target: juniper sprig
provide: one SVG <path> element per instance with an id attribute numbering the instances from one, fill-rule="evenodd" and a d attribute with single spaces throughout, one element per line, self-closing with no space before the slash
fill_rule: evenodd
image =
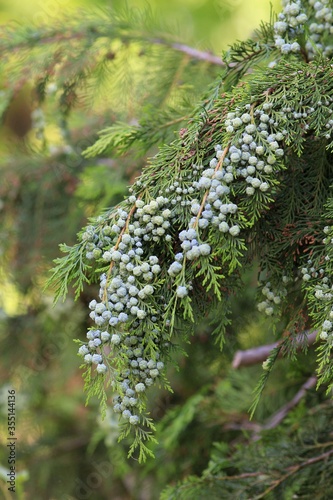
<path id="1" fill-rule="evenodd" d="M 154 424 L 146 412 L 147 390 L 154 384 L 169 387 L 165 368 L 172 358 L 179 336 L 190 336 L 197 322 L 215 308 L 228 309 L 228 296 L 240 287 L 243 273 L 255 259 L 259 262 L 260 274 L 258 309 L 273 319 L 283 315 L 288 308 L 290 337 L 285 343 L 286 352 L 301 314 L 313 328 L 319 328 L 320 346 L 318 360 L 319 383 L 333 384 L 333 372 L 330 358 L 333 341 L 333 296 L 331 292 L 332 198 L 331 193 L 333 132 L 332 2 L 297 1 L 285 1 L 283 11 L 276 22 L 258 32 L 256 44 L 238 44 L 225 54 L 226 67 L 221 77 L 206 94 L 174 141 L 161 147 L 129 189 L 129 194 L 120 204 L 95 218 L 81 231 L 77 245 L 71 248 L 67 257 L 60 259 L 51 279 L 58 289 L 58 296 L 65 294 L 68 283 L 73 280 L 79 294 L 83 283 L 99 282 L 99 294 L 89 305 L 92 325 L 79 349 L 82 358 L 88 397 L 99 395 L 105 407 L 110 390 L 113 395 L 113 409 L 119 416 L 123 426 L 122 437 L 135 433 L 130 455 L 139 447 L 141 460 L 151 453 L 144 442 L 153 439 Z M 107 139 L 100 140 L 86 154 L 97 154 L 115 145 L 116 128 Z M 277 355 L 275 351 L 266 364 L 267 369 L 258 387 L 259 396 Z M 228 319 L 224 316 L 218 339 L 221 344 Z M 290 305 L 296 296 L 300 305 L 290 312 Z M 130 139 L 124 148 L 127 152 L 134 142 Z"/>

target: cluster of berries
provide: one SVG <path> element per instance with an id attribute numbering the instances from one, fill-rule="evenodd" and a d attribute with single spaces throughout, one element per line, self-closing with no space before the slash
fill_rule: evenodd
<path id="1" fill-rule="evenodd" d="M 276 311 L 276 306 L 280 305 L 283 299 L 287 294 L 287 290 L 285 286 L 280 286 L 278 290 L 273 289 L 272 284 L 268 281 L 261 289 L 261 293 L 265 296 L 265 300 L 259 303 L 257 307 L 260 312 L 264 312 L 268 316 L 272 316 Z M 285 285 L 289 281 L 287 276 L 283 276 L 282 281 Z"/>
<path id="2" fill-rule="evenodd" d="M 99 234 L 93 226 L 88 226 L 82 236 L 82 240 L 87 242 L 87 257 L 109 265 L 108 271 L 101 274 L 100 281 L 99 301 L 93 300 L 89 303 L 90 315 L 96 326 L 87 332 L 87 342 L 80 347 L 79 353 L 87 364 L 95 364 L 97 373 L 104 374 L 110 369 L 109 355 L 127 360 L 127 367 L 118 372 L 112 385 L 119 394 L 115 399 L 114 410 L 121 413 L 124 419 L 135 425 L 139 423 L 139 415 L 134 413 L 140 404 L 140 395 L 159 378 L 165 364 L 159 360 L 159 345 L 163 336 L 156 324 L 165 304 L 154 305 L 161 297 L 159 293 L 161 268 L 158 257 L 150 254 L 148 242 L 158 242 L 168 236 L 171 212 L 167 207 L 169 199 L 161 197 L 146 203 L 132 195 L 127 200 L 128 206 L 134 205 L 127 210 L 119 208 L 111 224 L 105 225 Z M 147 343 L 153 338 L 154 352 L 147 353 Z M 144 335 L 148 328 L 151 332 L 151 336 Z"/>
<path id="3" fill-rule="evenodd" d="M 168 315 L 171 293 L 184 305 L 193 289 L 191 273 L 186 272 L 193 263 L 209 261 L 213 251 L 210 238 L 212 233 L 233 240 L 241 236 L 245 216 L 239 208 L 236 191 L 255 204 L 257 199 L 265 199 L 279 170 L 283 167 L 284 145 L 283 113 L 275 111 L 271 103 L 265 102 L 256 106 L 248 104 L 235 108 L 226 115 L 221 133 L 225 146 L 218 144 L 214 146 L 214 156 L 206 157 L 202 163 L 194 162 L 185 175 L 170 172 L 170 178 L 154 197 L 143 176 L 131 187 L 129 197 L 114 211 L 109 219 L 97 219 L 97 224 L 88 226 L 81 235 L 88 260 L 96 260 L 103 271 L 100 276 L 99 300 L 92 300 L 89 305 L 91 318 L 95 325 L 87 333 L 87 340 L 78 351 L 87 365 L 95 365 L 97 373 L 102 376 L 109 374 L 115 393 L 114 410 L 132 425 L 139 424 L 147 388 L 164 376 L 164 354 L 170 347 L 170 319 Z"/>
<path id="4" fill-rule="evenodd" d="M 318 269 L 310 258 L 306 266 L 301 269 L 302 279 L 305 285 L 313 295 L 317 303 L 316 310 L 324 310 L 326 318 L 322 323 L 319 329 L 320 333 L 319 335 L 322 340 L 327 341 L 330 346 L 333 346 L 333 288 L 331 280 L 323 268 Z M 333 241 L 332 227 L 328 226 L 324 227 L 325 238 L 323 239 L 323 243 L 328 251 L 328 252 L 325 256 L 325 262 L 330 261 L 332 256 L 328 254 L 331 250 Z"/>
<path id="5" fill-rule="evenodd" d="M 274 25 L 274 32 L 275 44 L 282 54 L 287 54 L 293 52 L 299 52 L 301 47 L 298 41 L 300 37 L 304 32 L 307 25 L 309 30 L 309 39 L 304 46 L 310 59 L 314 57 L 316 52 L 321 52 L 325 57 L 330 57 L 333 52 L 333 17 L 332 2 L 329 0 L 323 0 L 319 1 L 315 0 L 293 0 L 295 1 L 286 0 L 284 3 L 284 10 L 278 15 L 278 20 Z"/>

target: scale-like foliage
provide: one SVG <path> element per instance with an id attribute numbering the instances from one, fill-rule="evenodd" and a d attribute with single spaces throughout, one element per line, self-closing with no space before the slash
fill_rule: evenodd
<path id="1" fill-rule="evenodd" d="M 333 452 L 329 435 L 327 432 L 332 416 L 331 404 L 322 405 L 313 415 L 303 415 L 304 409 L 294 411 L 289 417 L 288 425 L 263 433 L 262 440 L 238 446 L 230 459 L 228 455 L 228 449 L 224 443 L 218 444 L 214 447 L 209 464 L 201 477 L 191 476 L 181 483 L 166 488 L 161 497 L 164 500 L 178 500 L 210 498 L 216 500 L 223 498 L 255 499 L 274 498 L 274 494 L 279 498 L 328 499 L 332 488 L 332 475 L 328 472 L 332 468 Z"/>
<path id="2" fill-rule="evenodd" d="M 23 81 L 35 79 L 38 99 L 43 102 L 49 82 L 57 79 L 63 133 L 66 137 L 68 115 L 78 100 L 96 94 L 97 84 L 109 86 L 108 72 L 113 71 L 112 99 L 119 104 L 121 112 L 85 152 L 86 157 L 113 152 L 124 158 L 135 153 L 145 154 L 153 145 L 168 141 L 148 163 L 130 188 L 128 198 L 93 219 L 79 234 L 78 243 L 70 248 L 63 246 L 67 256 L 57 260 L 50 282 L 56 289 L 56 298 L 66 295 L 67 287 L 72 283 L 78 296 L 87 284 L 100 282 L 99 295 L 89 303 L 92 326 L 80 348 L 88 397 L 99 396 L 105 411 L 109 395 L 113 396 L 113 408 L 122 420 L 121 438 L 134 434 L 129 456 L 139 447 L 138 457 L 141 462 L 152 453 L 147 443 L 153 439 L 154 423 L 146 411 L 147 389 L 154 384 L 170 389 L 165 370 L 182 338 L 188 340 L 198 322 L 218 310 L 216 339 L 222 346 L 228 318 L 229 298 L 241 288 L 244 274 L 255 260 L 260 264 L 258 309 L 277 322 L 284 318 L 287 333 L 265 363 L 265 371 L 258 385 L 254 409 L 275 361 L 281 352 L 295 358 L 295 335 L 304 329 L 317 329 L 320 340 L 318 363 L 319 383 L 332 387 L 331 349 L 333 344 L 332 243 L 333 239 L 331 190 L 333 142 L 332 0 L 315 1 L 284 1 L 284 9 L 275 23 L 263 24 L 250 41 L 238 43 L 225 54 L 222 76 L 209 62 L 212 56 L 195 53 L 168 34 L 159 35 L 148 15 L 138 17 L 137 13 L 91 15 L 67 24 L 38 30 L 17 30 L 1 40 L 0 46 L 12 79 L 18 79 L 23 67 L 28 68 Z M 191 106 L 191 93 L 196 96 L 192 82 L 195 76 L 208 85 L 208 76 L 213 82 L 196 107 Z M 159 72 L 147 73 L 147 66 L 138 64 L 137 49 L 149 60 L 163 59 Z M 135 109 L 144 111 L 141 119 L 132 124 L 124 101 L 136 93 Z M 142 84 L 144 79 L 155 83 L 150 101 Z M 223 491 L 214 481 L 206 487 Z M 176 128 L 180 128 L 176 139 L 170 140 Z"/>
<path id="3" fill-rule="evenodd" d="M 318 5 L 287 2 L 279 21 L 257 33 L 257 41 L 237 45 L 228 53 L 231 63 L 222 79 L 195 110 L 176 140 L 165 146 L 153 157 L 130 189 L 130 194 L 121 204 L 93 220 L 81 234 L 77 246 L 72 248 L 74 264 L 71 269 L 66 258 L 56 268 L 53 280 L 63 273 L 67 281 L 89 266 L 89 274 L 82 273 L 82 279 L 100 280 L 100 296 L 89 304 L 94 325 L 87 333 L 87 342 L 80 347 L 86 372 L 88 396 L 101 393 L 106 379 L 116 394 L 112 407 L 125 420 L 124 437 L 133 428 L 136 437 L 130 455 L 140 443 L 140 436 L 147 440 L 151 435 L 144 430 L 148 421 L 145 415 L 146 391 L 151 384 L 166 384 L 165 367 L 179 336 L 190 336 L 194 324 L 219 304 L 225 311 L 228 297 L 241 284 L 242 274 L 255 257 L 260 263 L 261 292 L 264 297 L 257 307 L 271 317 L 287 315 L 289 334 L 265 364 L 266 371 L 257 387 L 260 394 L 279 351 L 295 352 L 293 338 L 304 316 L 304 325 L 320 329 L 320 338 L 324 340 L 319 353 L 319 382 L 332 384 L 332 369 L 330 364 L 332 299 L 330 279 L 331 212 L 324 207 L 329 206 L 332 172 L 333 122 L 333 72 L 328 50 L 309 50 L 319 39 L 305 27 L 305 21 L 312 18 L 328 17 L 321 37 L 327 44 L 327 31 L 332 27 L 327 8 L 318 14 Z M 127 149 L 147 131 L 144 127 L 132 132 L 111 127 L 87 153 L 96 155 L 111 146 Z M 273 65 L 253 65 L 266 56 L 275 60 Z M 138 458 L 144 459 L 148 451 L 143 447 Z M 250 66 L 252 71 L 241 77 Z"/>

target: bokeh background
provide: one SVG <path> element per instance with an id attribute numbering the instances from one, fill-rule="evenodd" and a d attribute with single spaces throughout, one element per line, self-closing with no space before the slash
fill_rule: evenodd
<path id="1" fill-rule="evenodd" d="M 126 459 L 126 443 L 117 444 L 117 421 L 110 412 L 104 421 L 100 419 L 97 400 L 86 407 L 75 337 L 83 339 L 89 323 L 87 305 L 97 291 L 92 288 L 85 290 L 77 302 L 70 293 L 67 299 L 53 307 L 52 290 L 42 291 L 53 259 L 60 256 L 59 243 L 74 244 L 77 233 L 89 217 L 122 200 L 128 186 L 143 166 L 146 155 L 155 154 L 156 145 L 140 157 L 84 159 L 80 153 L 94 142 L 100 129 L 119 119 L 130 122 L 137 119 L 143 102 L 127 94 L 119 79 L 118 90 L 107 93 L 112 81 L 105 80 L 103 98 L 86 99 L 74 107 L 68 122 L 69 134 L 54 120 L 56 88 L 49 86 L 47 100 L 36 103 L 32 88 L 27 82 L 7 100 L 5 90 L 6 72 L 0 71 L 0 107 L 4 122 L 0 134 L 0 416 L 0 498 L 13 499 L 6 486 L 7 391 L 14 388 L 16 392 L 17 434 L 17 500 L 73 500 L 78 499 L 155 500 L 166 485 L 191 474 L 200 474 L 207 465 L 212 443 L 218 441 L 231 442 L 236 432 L 223 429 L 227 422 L 245 418 L 260 371 L 260 366 L 238 372 L 230 370 L 230 362 L 236 349 L 251 347 L 271 340 L 269 326 L 256 315 L 251 285 L 233 305 L 234 325 L 228 332 L 228 345 L 222 355 L 209 338 L 210 330 L 206 324 L 200 325 L 187 350 L 190 358 L 180 357 L 176 360 L 181 370 L 169 369 L 174 391 L 172 395 L 156 389 L 151 393 L 151 415 L 159 422 L 158 435 L 160 443 L 155 449 L 156 459 L 143 466 Z M 129 10 L 151 9 L 187 45 L 219 55 L 233 42 L 250 37 L 262 21 L 268 21 L 272 10 L 278 12 L 280 2 L 263 0 L 133 0 L 126 2 Z M 85 17 L 84 11 L 95 11 L 101 8 L 124 9 L 124 1 L 30 0 L 0 0 L 0 22 L 6 28 L 22 25 L 37 32 L 42 25 L 65 24 Z M 284 402 L 279 395 L 283 384 L 283 399 L 293 393 L 297 384 L 297 373 L 287 381 L 283 376 L 289 366 L 286 360 L 275 383 L 264 397 L 257 415 L 259 421 Z M 218 73 L 219 68 L 202 70 L 190 91 L 193 102 Z M 254 283 L 256 277 L 249 273 L 248 284 Z M 141 64 L 138 56 L 132 62 L 133 66 Z"/>

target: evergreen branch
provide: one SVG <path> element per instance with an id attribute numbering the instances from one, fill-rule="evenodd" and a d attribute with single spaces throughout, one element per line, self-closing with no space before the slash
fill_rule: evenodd
<path id="1" fill-rule="evenodd" d="M 304 468 L 325 460 L 329 458 L 333 453 L 333 449 L 332 449 L 318 456 L 309 458 L 309 459 L 299 464 L 296 464 L 287 468 L 288 472 L 272 482 L 272 483 L 264 492 L 257 496 L 253 497 L 253 500 L 259 500 L 265 498 L 269 493 L 273 491 L 285 481 L 290 477 L 295 474 L 299 471 Z"/>
<path id="2" fill-rule="evenodd" d="M 87 39 L 87 34 L 91 37 L 95 39 L 101 38 L 106 36 L 105 31 L 99 30 L 99 20 L 96 20 L 89 28 L 89 32 L 81 32 L 63 33 L 63 27 L 59 27 L 59 31 L 52 29 L 38 32 L 36 31 L 26 32 L 26 38 L 19 42 L 10 44 L 4 39 L 0 45 L 0 55 L 7 55 L 8 49 L 13 54 L 27 48 L 31 49 L 37 46 L 64 43 L 71 41 Z M 124 42 L 135 41 L 141 41 L 150 44 L 163 45 L 185 54 L 195 60 L 203 61 L 209 64 L 225 67 L 226 63 L 218 56 L 210 52 L 200 50 L 185 44 L 170 40 L 168 37 L 151 38 L 145 32 L 135 31 L 125 31 L 123 26 L 119 24 L 119 32 L 115 32 Z M 126 28 L 129 30 L 130 26 Z M 133 33 L 132 37 L 130 33 Z"/>
<path id="3" fill-rule="evenodd" d="M 272 483 L 264 492 L 257 496 L 253 497 L 253 500 L 259 500 L 265 497 L 269 493 L 278 487 L 282 483 L 292 475 L 296 473 L 300 470 L 304 468 L 325 460 L 330 457 L 333 453 L 333 449 L 332 449 L 324 453 L 315 457 L 310 458 L 301 463 L 290 466 L 286 469 L 288 472 Z M 261 470 L 255 472 L 239 474 L 240 475 L 217 477 L 213 479 L 221 481 L 236 481 L 247 478 L 254 477 L 266 476 L 266 473 Z M 327 443 L 320 444 L 322 447 L 327 445 Z"/>
<path id="4" fill-rule="evenodd" d="M 132 216 L 134 213 L 136 209 L 136 204 L 134 203 L 131 208 L 127 217 L 126 223 L 122 229 L 114 246 L 114 250 L 118 250 L 118 248 L 122 240 L 123 234 L 127 233 L 129 224 Z M 106 279 L 108 285 L 111 275 L 114 264 L 114 261 L 111 261 L 108 270 Z M 107 300 L 107 287 L 105 287 L 103 298 L 103 300 Z M 141 197 L 142 196 L 138 196 L 138 201 Z"/>
<path id="5" fill-rule="evenodd" d="M 274 365 L 277 359 L 280 355 L 283 347 L 283 342 L 281 342 L 271 351 L 267 359 L 264 363 L 265 363 L 265 369 L 262 374 L 254 391 L 254 398 L 252 403 L 249 409 L 250 415 L 250 419 L 252 419 L 260 400 L 261 396 L 263 392 L 267 381 Z"/>
<path id="6" fill-rule="evenodd" d="M 116 154 L 121 156 L 126 153 L 135 145 L 137 154 L 146 153 L 149 148 L 163 140 L 170 129 L 174 129 L 174 126 L 179 124 L 188 120 L 188 116 L 182 114 L 178 118 L 179 110 L 172 108 L 160 113 L 156 118 L 154 117 L 148 119 L 144 118 L 136 125 L 131 125 L 127 123 L 117 122 L 111 126 L 99 132 L 99 139 L 91 146 L 86 149 L 83 154 L 86 157 L 93 157 L 105 152 Z"/>
<path id="7" fill-rule="evenodd" d="M 245 431 L 249 431 L 254 432 L 251 439 L 254 441 L 261 439 L 260 433 L 265 430 L 273 429 L 280 425 L 289 412 L 304 398 L 308 390 L 316 386 L 317 380 L 317 376 L 310 376 L 297 392 L 293 398 L 278 410 L 269 418 L 265 424 L 260 424 L 256 422 L 251 422 L 247 420 L 243 422 L 239 423 L 229 422 L 224 426 L 224 429 L 240 430 Z"/>
<path id="8" fill-rule="evenodd" d="M 203 211 L 209 194 L 209 190 L 206 190 L 206 191 L 202 199 L 201 205 L 192 228 L 196 229 L 198 225 L 198 223 Z M 222 168 L 223 162 L 229 150 L 230 146 L 230 144 L 228 144 L 223 151 L 223 152 L 214 170 L 214 172 L 213 176 Z"/>
<path id="9" fill-rule="evenodd" d="M 304 224 L 303 214 L 319 210 L 325 200 L 320 195 L 331 177 L 325 161 L 315 163 L 319 167 L 314 168 L 307 151 L 320 142 L 321 146 L 316 152 L 323 159 L 327 133 L 330 124 L 328 112 L 322 112 L 322 102 L 328 103 L 332 100 L 331 68 L 328 62 L 306 65 L 295 57 L 288 65 L 283 61 L 274 68 L 257 69 L 255 76 L 226 92 L 224 79 L 194 111 L 188 125 L 170 145 L 162 147 L 130 189 L 131 195 L 110 212 L 110 218 L 97 218 L 89 232 L 86 259 L 97 261 L 100 266 L 92 270 L 95 280 L 100 280 L 99 303 L 95 300 L 90 302 L 90 318 L 106 331 L 91 328 L 87 334 L 87 343 L 81 346 L 79 352 L 88 368 L 86 387 L 90 395 L 97 394 L 105 405 L 106 395 L 102 388 L 108 374 L 117 393 L 114 410 L 129 422 L 120 439 L 134 431 L 135 439 L 129 454 L 139 447 L 139 460 L 144 460 L 150 453 L 143 443 L 150 435 L 134 429 L 143 422 L 146 405 L 146 389 L 163 378 L 164 362 L 169 359 L 170 339 L 184 333 L 187 339 L 195 324 L 223 298 L 222 290 L 235 290 L 235 278 L 253 257 L 246 246 L 252 237 L 263 268 L 269 270 L 287 262 L 288 276 L 282 276 L 294 284 L 298 269 L 297 257 L 302 251 L 303 244 L 316 245 L 315 225 Z M 290 333 L 271 346 L 251 409 L 252 416 L 276 359 L 287 352 L 296 352 L 295 345 L 305 346 L 304 334 L 294 335 Z M 293 210 L 275 220 L 272 208 L 288 205 L 293 185 L 290 181 L 294 164 L 307 183 L 306 198 L 316 185 L 316 201 L 304 199 L 303 213 Z M 235 74 L 238 78 L 272 49 L 272 40 L 242 44 L 234 50 Z M 171 58 L 172 66 L 163 89 L 155 101 L 163 110 L 180 89 L 178 81 L 188 66 L 190 54 Z M 105 132 L 97 145 L 90 150 L 99 153 L 118 142 L 125 152 L 138 137 L 125 127 Z M 276 272 L 277 291 L 267 282 L 265 297 L 259 308 L 271 317 L 289 291 L 281 287 L 282 272 Z M 141 27 L 129 31 L 126 23 L 117 27 L 121 41 L 144 43 Z M 266 425 L 275 426 L 300 399 L 311 384 L 312 380 Z M 123 64 L 122 59 L 119 70 L 121 82 L 127 78 Z M 111 347 L 112 356 L 103 351 L 106 344 Z M 139 132 L 150 136 L 149 128 Z M 307 314 L 303 305 L 300 316 Z M 300 108 L 300 94 L 305 105 Z M 287 229 L 293 236 L 285 238 Z M 313 172 L 306 176 L 309 165 Z M 271 229 L 271 219 L 277 224 Z M 128 54 L 126 45 L 122 55 Z M 302 331 L 304 326 L 293 330 Z"/>
<path id="10" fill-rule="evenodd" d="M 220 66 L 225 67 L 226 63 L 219 57 L 215 55 L 210 52 L 202 51 L 181 43 L 173 42 L 163 39 L 151 39 L 151 43 L 160 44 L 166 45 L 189 56 L 190 58 L 200 60 L 211 64 Z"/>
<path id="11" fill-rule="evenodd" d="M 279 345 L 279 341 L 274 343 L 253 348 L 246 350 L 240 350 L 235 353 L 232 363 L 232 367 L 235 369 L 245 366 L 249 366 L 260 363 L 264 362 L 267 358 L 273 349 Z M 296 338 L 297 351 L 304 348 L 304 335 L 308 336 L 307 337 L 307 345 L 310 346 L 315 342 L 318 333 L 319 332 L 315 331 L 311 333 L 305 332 L 300 334 Z M 281 352 L 280 357 L 283 355 Z"/>
<path id="12" fill-rule="evenodd" d="M 263 430 L 272 429 L 278 426 L 292 409 L 296 406 L 305 395 L 308 390 L 316 386 L 317 381 L 317 377 L 311 375 L 307 380 L 301 387 L 294 397 L 287 403 L 282 407 L 261 427 Z"/>
<path id="13" fill-rule="evenodd" d="M 65 130 L 69 111 L 80 101 L 88 105 L 103 97 L 107 89 L 108 100 L 113 99 L 117 102 L 116 127 L 107 137 L 103 137 L 112 148 L 114 140 L 118 149 L 126 152 L 132 144 L 139 145 L 137 153 L 144 153 L 156 143 L 169 142 L 173 137 L 172 133 L 178 123 L 191 114 L 193 103 L 200 94 L 200 87 L 205 88 L 210 81 L 210 76 L 216 77 L 218 57 L 180 43 L 177 37 L 146 12 L 138 12 L 105 10 L 100 16 L 85 12 L 78 20 L 65 18 L 52 24 L 36 28 L 19 27 L 8 34 L 6 29 L 0 30 L 0 53 L 2 57 L 2 65 L 9 68 L 6 84 L 16 86 L 18 82 L 44 82 L 43 94 L 45 98 L 45 83 L 56 84 L 60 103 L 62 129 Z M 136 121 L 140 115 L 140 127 L 125 130 L 120 122 Z M 151 120 L 151 110 L 154 110 L 155 120 Z M 158 108 L 163 114 L 155 113 Z M 122 127 L 123 137 L 119 137 Z"/>
<path id="14" fill-rule="evenodd" d="M 113 354 L 120 352 L 117 359 L 120 381 L 124 378 L 134 393 L 147 390 L 144 382 L 139 382 L 140 373 L 126 370 L 132 363 L 122 345 L 135 337 L 150 358 L 154 358 L 157 351 L 167 357 L 169 348 L 161 349 L 160 343 L 185 330 L 187 336 L 193 328 L 189 323 L 202 315 L 222 298 L 221 287 L 234 286 L 233 272 L 249 259 L 246 245 L 250 230 L 261 231 L 260 220 L 274 203 L 280 188 L 280 180 L 286 169 L 284 155 L 301 151 L 305 119 L 302 113 L 299 121 L 291 120 L 285 133 L 288 112 L 285 108 L 285 99 L 297 107 L 295 90 L 296 84 L 302 88 L 303 98 L 311 99 L 313 91 L 311 78 L 305 78 L 303 64 L 297 63 L 269 71 L 258 71 L 257 78 L 245 85 L 241 84 L 230 93 L 214 94 L 214 100 L 207 99 L 208 106 L 199 106 L 189 124 L 170 145 L 162 147 L 157 155 L 153 157 L 131 189 L 131 196 L 114 211 L 115 218 L 104 221 L 103 231 L 110 235 L 107 242 L 101 241 L 98 233 L 92 237 L 100 260 L 112 261 L 107 276 L 101 275 L 100 304 L 91 306 L 112 317 L 110 333 L 121 347 L 114 349 Z M 252 416 L 276 359 L 295 343 L 295 338 L 290 334 L 277 343 L 265 364 L 265 371 L 260 380 L 251 410 Z M 126 297 L 117 309 L 125 310 L 124 325 L 118 325 L 118 312 L 114 313 L 115 304 L 124 293 Z M 288 134 L 299 138 L 286 151 L 284 139 Z M 131 410 L 122 410 L 135 424 L 141 416 L 132 414 Z M 93 310 L 92 317 L 98 325 L 107 321 Z M 294 264 L 294 254 L 286 250 L 282 260 L 290 259 Z M 328 82 L 321 87 L 322 93 L 331 91 Z M 127 276 L 136 286 L 126 282 L 114 293 Z M 142 399 L 139 411 L 142 416 L 145 403 Z M 280 298 L 268 290 L 271 300 Z M 120 399 L 126 397 L 123 390 L 119 387 Z M 149 271 L 151 266 L 156 266 L 156 275 Z M 199 298 L 206 306 L 196 307 Z M 137 295 L 140 300 L 130 298 L 128 293 Z M 315 66 L 310 70 L 316 74 L 320 70 Z M 149 280 L 152 284 L 145 288 L 144 280 Z M 116 411 L 121 410 L 120 403 L 115 403 Z M 92 356 L 89 352 L 86 356 L 88 364 Z M 153 369 L 153 375 L 158 376 L 160 371 Z M 107 365 L 103 363 L 100 369 L 107 370 Z M 274 91 L 268 92 L 274 82 Z M 323 119 L 321 128 L 327 124 Z M 283 92 L 283 99 L 277 97 Z"/>
<path id="15" fill-rule="evenodd" d="M 266 23 L 262 23 L 259 29 L 255 31 L 255 36 L 256 40 L 248 40 L 236 43 L 230 47 L 230 49 L 223 54 L 223 59 L 225 62 L 227 68 L 225 78 L 226 76 L 226 88 L 231 88 L 238 83 L 243 76 L 248 72 L 252 72 L 254 65 L 259 63 L 261 60 L 268 59 L 274 50 L 274 45 L 272 25 Z"/>
<path id="16" fill-rule="evenodd" d="M 44 286 L 44 290 L 51 287 L 55 287 L 55 296 L 54 301 L 57 302 L 61 297 L 64 301 L 68 292 L 68 288 L 71 283 L 74 282 L 75 298 L 79 296 L 83 289 L 84 283 L 90 284 L 90 280 L 87 275 L 92 267 L 83 262 L 83 256 L 84 248 L 80 244 L 70 247 L 62 243 L 60 246 L 61 251 L 68 254 L 65 256 L 54 260 L 56 266 L 51 270 L 52 274 Z"/>
<path id="17" fill-rule="evenodd" d="M 286 472 L 276 479 L 272 479 L 272 472 L 274 472 L 275 477 L 279 470 L 271 471 L 268 465 L 268 470 L 261 465 L 260 469 L 253 472 L 245 472 L 233 475 L 227 475 L 223 470 L 223 475 L 216 474 L 212 475 L 209 472 L 198 478 L 194 476 L 187 477 L 185 482 L 177 485 L 176 487 L 169 487 L 162 493 L 162 500 L 184 498 L 185 499 L 196 498 L 204 498 L 204 492 L 210 491 L 210 498 L 226 498 L 226 494 L 232 494 L 234 497 L 236 491 L 239 494 L 258 491 L 259 488 L 265 487 L 265 483 L 270 482 L 269 486 L 261 493 L 258 495 L 245 496 L 254 500 L 261 500 L 277 488 L 289 478 L 305 468 L 327 460 L 333 453 L 333 448 L 324 453 L 307 459 L 300 463 L 289 466 L 285 469 Z M 326 447 L 329 443 L 320 443 L 319 447 Z M 244 481 L 252 478 L 258 480 L 254 482 Z M 232 483 L 235 483 L 238 487 L 236 490 Z M 225 464 L 225 457 L 223 457 L 222 463 Z M 245 468 L 249 467 L 248 461 Z M 213 486 L 217 486 L 216 492 Z M 235 464 L 231 462 L 233 468 Z"/>

